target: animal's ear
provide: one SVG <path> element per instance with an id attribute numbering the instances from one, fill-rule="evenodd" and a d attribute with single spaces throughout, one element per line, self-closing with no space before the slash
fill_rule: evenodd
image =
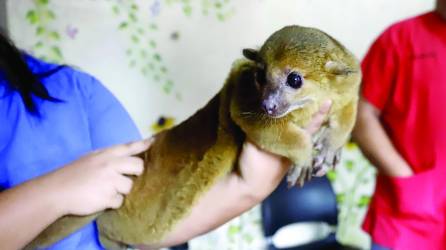
<path id="1" fill-rule="evenodd" d="M 257 50 L 253 49 L 243 49 L 242 53 L 243 53 L 244 56 L 248 59 L 253 61 L 258 62 L 259 52 Z"/>
<path id="2" fill-rule="evenodd" d="M 325 65 L 325 70 L 330 73 L 337 75 L 347 75 L 351 73 L 355 73 L 356 71 L 352 69 L 343 63 L 341 62 L 335 61 L 331 61 L 330 59 Z"/>

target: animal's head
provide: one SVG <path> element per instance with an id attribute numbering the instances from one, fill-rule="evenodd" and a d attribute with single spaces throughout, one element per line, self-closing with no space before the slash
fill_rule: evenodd
<path id="1" fill-rule="evenodd" d="M 246 49 L 242 51 L 246 58 L 255 62 L 255 84 L 260 96 L 260 104 L 265 114 L 272 118 L 280 118 L 312 101 L 313 95 L 322 89 L 328 90 L 334 87 L 328 85 L 338 82 L 351 74 L 359 72 L 359 66 L 355 58 L 341 44 L 323 32 L 317 29 L 298 26 L 287 26 L 270 36 L 259 51 L 252 49 Z"/>

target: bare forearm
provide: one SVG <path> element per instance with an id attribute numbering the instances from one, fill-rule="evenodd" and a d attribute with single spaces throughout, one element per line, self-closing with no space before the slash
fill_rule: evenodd
<path id="1" fill-rule="evenodd" d="M 253 206 L 259 202 L 253 197 L 247 194 L 246 186 L 236 179 L 232 177 L 226 178 L 215 186 L 204 195 L 186 218 L 179 223 L 175 229 L 162 243 L 163 246 L 168 246 L 184 242 L 190 239 L 210 231 L 218 227 L 228 221 L 253 207 Z"/>
<path id="2" fill-rule="evenodd" d="M 2 242 L 2 249 L 21 249 L 34 238 L 44 229 L 50 224 L 62 215 L 62 210 L 53 204 L 58 204 L 57 199 L 53 192 L 47 184 L 44 178 L 34 180 L 0 193 L 0 242 Z"/>
<path id="3" fill-rule="evenodd" d="M 380 122 L 378 112 L 373 106 L 365 101 L 361 100 L 359 106 L 357 123 L 353 131 L 353 137 L 360 147 L 362 151 L 372 164 L 375 165 L 380 172 L 386 175 L 395 176 L 407 176 L 412 175 L 412 171 L 410 167 L 394 147 L 392 143 Z"/>
<path id="4" fill-rule="evenodd" d="M 277 156 L 260 151 L 254 144 L 246 143 L 244 149 L 244 153 L 240 160 L 240 168 L 241 176 L 233 173 L 224 178 L 215 185 L 205 194 L 200 199 L 192 209 L 191 213 L 179 223 L 171 233 L 167 236 L 165 240 L 158 245 L 144 246 L 138 246 L 142 249 L 151 249 L 179 244 L 199 235 L 210 231 L 214 229 L 255 206 L 268 196 L 278 185 L 285 175 L 289 168 L 290 163 L 286 160 L 278 158 Z"/>
<path id="5" fill-rule="evenodd" d="M 227 178 L 215 186 L 201 198 L 197 205 L 193 208 L 190 214 L 178 224 L 172 232 L 159 245 L 153 246 L 142 246 L 141 249 L 155 249 L 159 247 L 166 247 L 182 243 L 200 235 L 208 232 L 218 227 L 253 207 L 261 201 L 256 197 L 251 196 L 243 189 L 248 187 L 242 184 L 238 179 L 230 177 L 232 178 Z"/>

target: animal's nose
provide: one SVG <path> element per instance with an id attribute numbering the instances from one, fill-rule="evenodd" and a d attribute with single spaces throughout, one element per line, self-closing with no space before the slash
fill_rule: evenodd
<path id="1" fill-rule="evenodd" d="M 274 114 L 277 110 L 277 104 L 273 102 L 264 102 L 262 106 L 266 113 L 270 115 Z"/>

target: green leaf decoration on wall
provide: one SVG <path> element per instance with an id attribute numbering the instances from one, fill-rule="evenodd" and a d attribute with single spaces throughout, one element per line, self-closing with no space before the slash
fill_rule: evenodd
<path id="1" fill-rule="evenodd" d="M 369 202 L 370 204 L 371 198 L 371 197 L 367 195 L 362 195 L 359 199 L 357 205 L 360 207 L 364 207 L 368 206 Z"/>
<path id="2" fill-rule="evenodd" d="M 50 0 L 32 0 L 33 8 L 27 11 L 25 17 L 28 22 L 31 26 L 35 28 L 36 41 L 32 47 L 31 52 L 36 56 L 44 60 L 45 60 L 57 63 L 64 63 L 64 58 L 62 50 L 60 49 L 60 45 L 61 37 L 59 32 L 55 27 L 55 23 L 57 16 L 50 8 Z"/>
<path id="3" fill-rule="evenodd" d="M 118 30 L 125 33 L 129 39 L 130 47 L 126 49 L 126 55 L 128 58 L 128 66 L 140 72 L 144 76 L 157 83 L 165 94 L 171 94 L 175 87 L 175 83 L 170 77 L 168 68 L 164 61 L 162 56 L 158 49 L 157 42 L 155 38 L 159 28 L 154 18 L 148 23 L 141 21 L 144 14 L 146 14 L 139 6 L 137 0 L 115 1 L 110 1 L 112 5 L 111 10 L 114 15 L 120 19 L 118 26 Z M 168 6 L 181 5 L 183 14 L 187 16 L 193 15 L 195 9 L 200 8 L 204 15 L 214 15 L 219 21 L 224 21 L 235 13 L 235 9 L 230 0 L 204 0 L 200 1 L 182 0 L 153 0 L 150 9 L 151 16 L 157 16 L 161 8 L 161 3 L 165 3 Z M 179 32 L 175 31 L 171 36 L 172 41 L 179 40 Z M 177 91 L 175 94 L 176 99 L 181 101 L 181 94 Z"/>
<path id="4" fill-rule="evenodd" d="M 338 193 L 336 196 L 336 200 L 338 203 L 342 203 L 345 202 L 346 196 L 346 194 L 344 193 Z"/>
<path id="5" fill-rule="evenodd" d="M 165 3 L 169 5 L 174 5 L 178 4 L 182 6 L 182 11 L 185 16 L 190 16 L 194 15 L 199 12 L 206 16 L 211 16 L 215 17 L 218 21 L 224 21 L 233 16 L 235 12 L 235 8 L 233 5 L 233 0 L 203 0 L 199 1 L 183 0 L 165 0 Z"/>
<path id="6" fill-rule="evenodd" d="M 343 157 L 342 157 L 340 166 L 338 166 L 335 171 L 336 174 L 334 179 L 329 172 L 327 175 L 328 179 L 331 181 L 337 194 L 336 198 L 338 202 L 339 213 L 338 216 L 339 226 L 337 234 L 337 238 L 350 244 L 357 243 L 355 239 L 357 239 L 361 224 L 363 215 L 371 199 L 371 192 L 363 188 L 373 181 L 375 177 L 375 171 L 368 161 L 364 157 L 356 144 L 352 143 L 348 143 L 344 148 Z"/>
<path id="7" fill-rule="evenodd" d="M 117 29 L 127 35 L 130 45 L 125 52 L 128 59 L 128 63 L 129 67 L 134 69 L 152 81 L 157 83 L 164 94 L 172 94 L 174 87 L 174 82 L 170 78 L 167 66 L 163 60 L 161 53 L 157 49 L 157 43 L 155 39 L 158 26 L 153 20 L 148 23 L 143 21 L 142 22 L 144 13 L 135 0 L 128 0 L 124 1 L 112 1 L 112 11 L 116 17 L 120 19 Z"/>
<path id="8" fill-rule="evenodd" d="M 239 233 L 241 229 L 240 226 L 235 225 L 231 225 L 228 230 L 228 234 L 229 236 L 233 236 Z"/>
<path id="9" fill-rule="evenodd" d="M 329 180 L 329 181 L 333 182 L 337 180 L 336 179 L 337 173 L 333 170 L 329 170 L 326 175 Z"/>

